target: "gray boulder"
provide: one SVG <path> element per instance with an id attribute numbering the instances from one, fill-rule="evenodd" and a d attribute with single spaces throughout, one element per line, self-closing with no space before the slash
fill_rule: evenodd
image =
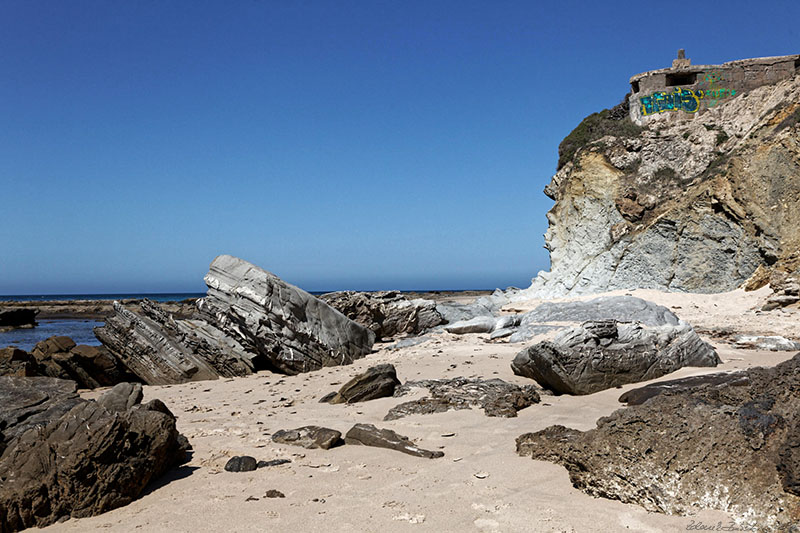
<path id="1" fill-rule="evenodd" d="M 444 319 L 436 308 L 436 304 L 433 300 L 419 299 L 409 300 L 398 291 L 358 292 L 352 291 L 341 291 L 321 295 L 319 298 L 349 318 L 373 331 L 377 339 L 387 339 L 402 335 L 417 335 L 443 323 Z"/>
<path id="2" fill-rule="evenodd" d="M 335 404 L 360 402 L 385 397 L 392 396 L 400 382 L 397 377 L 395 367 L 390 364 L 382 364 L 370 368 L 365 372 L 356 376 L 342 386 L 339 391 L 330 397 L 322 398 L 329 403 Z"/>
<path id="3" fill-rule="evenodd" d="M 411 455 L 430 459 L 443 457 L 444 453 L 440 451 L 431 451 L 420 448 L 406 437 L 388 429 L 379 429 L 370 424 L 356 424 L 347 433 L 345 437 L 346 444 L 351 445 L 361 445 L 385 448 L 397 451 Z"/>
<path id="4" fill-rule="evenodd" d="M 628 405 L 640 405 L 651 398 L 666 393 L 682 393 L 695 390 L 705 386 L 714 389 L 729 386 L 744 386 L 750 384 L 748 374 L 742 370 L 738 372 L 722 372 L 658 382 L 627 391 L 619 397 L 619 401 Z"/>
<path id="5" fill-rule="evenodd" d="M 375 337 L 372 331 L 349 319 L 323 301 L 298 288 L 283 281 L 273 274 L 243 260 L 222 254 L 213 261 L 205 280 L 209 288 L 207 296 L 197 302 L 201 317 L 241 345 L 246 351 L 257 355 L 268 368 L 289 374 L 295 374 L 325 367 L 351 363 L 371 352 Z"/>
<path id="6" fill-rule="evenodd" d="M 511 366 L 515 374 L 532 378 L 542 386 L 559 394 L 589 394 L 612 387 L 656 378 L 665 375 L 685 366 L 709 367 L 718 365 L 720 360 L 715 350 L 700 338 L 688 324 L 655 326 L 651 327 L 641 323 L 618 323 L 613 320 L 585 322 L 582 326 L 562 331 L 551 341 L 540 342 L 521 351 L 515 358 Z"/>
<path id="7" fill-rule="evenodd" d="M 312 425 L 290 430 L 279 430 L 273 434 L 272 440 L 277 443 L 299 446 L 309 449 L 329 449 L 342 444 L 341 437 L 341 432 L 331 429 Z"/>

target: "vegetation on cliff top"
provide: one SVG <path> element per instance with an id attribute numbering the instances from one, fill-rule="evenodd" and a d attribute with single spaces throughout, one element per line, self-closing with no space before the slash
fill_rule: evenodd
<path id="1" fill-rule="evenodd" d="M 627 95 L 621 103 L 614 107 L 588 116 L 559 144 L 559 151 L 558 170 L 572 160 L 579 149 L 607 135 L 631 138 L 638 137 L 643 129 L 628 119 L 628 100 Z"/>

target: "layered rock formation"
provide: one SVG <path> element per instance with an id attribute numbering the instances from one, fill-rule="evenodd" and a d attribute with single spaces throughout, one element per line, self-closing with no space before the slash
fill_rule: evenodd
<path id="1" fill-rule="evenodd" d="M 618 410 L 610 416 L 598 420 L 596 429 L 584 432 L 558 426 L 520 436 L 517 440 L 517 453 L 562 464 L 567 468 L 573 485 L 592 495 L 638 504 L 649 510 L 673 514 L 683 514 L 697 507 L 725 511 L 741 525 L 767 531 L 778 531 L 797 523 L 800 516 L 800 353 L 792 359 L 772 368 L 755 368 L 744 372 L 661 390 L 639 405 Z"/>
<path id="2" fill-rule="evenodd" d="M 107 319 L 105 325 L 94 330 L 97 338 L 143 382 L 154 385 L 246 375 L 258 370 L 274 370 L 292 374 L 340 364 L 348 364 L 370 352 L 374 339 L 374 333 L 349 319 L 325 303 L 302 290 L 284 282 L 272 274 L 240 259 L 229 256 L 218 256 L 205 279 L 209 289 L 207 297 L 197 301 L 197 311 L 189 318 L 177 318 L 149 300 L 142 301 L 137 313 L 118 303 L 114 304 L 115 314 Z"/>
<path id="3" fill-rule="evenodd" d="M 19 328 L 32 328 L 36 326 L 36 317 L 38 313 L 38 309 L 4 308 L 6 309 L 0 309 L 0 331 L 4 331 Z"/>
<path id="4" fill-rule="evenodd" d="M 63 518 L 95 515 L 129 503 L 138 496 L 149 482 L 183 459 L 187 443 L 175 429 L 175 418 L 159 399 L 140 406 L 142 396 L 141 385 L 119 384 L 96 401 L 78 400 L 68 389 L 74 390 L 74 383 L 50 378 L 0 378 L 0 396 L 14 397 L 16 392 L 28 390 L 27 396 L 13 400 L 17 405 L 16 410 L 38 410 L 39 423 L 28 430 L 7 441 L 7 447 L 0 457 L 0 531 L 15 531 L 34 526 L 42 527 Z"/>
<path id="5" fill-rule="evenodd" d="M 721 362 L 714 348 L 702 340 L 688 324 L 668 325 L 649 327 L 641 323 L 618 323 L 614 320 L 589 321 L 580 326 L 560 332 L 552 341 L 544 341 L 528 347 L 516 356 L 511 365 L 515 374 L 532 378 L 542 386 L 559 394 L 589 394 L 613 387 L 660 377 L 686 366 L 706 367 L 715 366 Z"/>
<path id="6" fill-rule="evenodd" d="M 420 298 L 409 300 L 398 291 L 382 291 L 370 293 L 349 291 L 341 291 L 322 295 L 320 298 L 349 318 L 373 331 L 377 339 L 388 339 L 402 335 L 417 335 L 443 323 L 444 319 L 436 308 L 436 302 Z"/>
<path id="7" fill-rule="evenodd" d="M 525 296 L 556 297 L 638 287 L 677 291 L 716 292 L 731 290 L 745 283 L 761 267 L 755 287 L 765 284 L 772 272 L 796 272 L 800 241 L 800 76 L 737 94 L 698 114 L 672 110 L 649 117 L 644 128 L 629 121 L 627 103 L 587 118 L 561 143 L 559 169 L 544 192 L 556 202 L 547 216 L 549 225 L 545 240 L 551 261 L 551 272 L 540 272 Z"/>

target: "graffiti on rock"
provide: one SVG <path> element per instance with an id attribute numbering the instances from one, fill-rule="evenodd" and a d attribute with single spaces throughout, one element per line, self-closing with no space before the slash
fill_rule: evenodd
<path id="1" fill-rule="evenodd" d="M 720 74 L 712 72 L 706 76 L 704 85 L 708 84 L 707 88 L 694 90 L 685 88 L 676 88 L 671 91 L 657 91 L 640 99 L 642 115 L 646 116 L 669 111 L 683 111 L 687 113 L 697 113 L 701 106 L 701 101 L 705 103 L 707 107 L 714 107 L 721 100 L 736 95 L 736 90 L 732 89 L 719 87 L 718 84 L 724 80 Z"/>

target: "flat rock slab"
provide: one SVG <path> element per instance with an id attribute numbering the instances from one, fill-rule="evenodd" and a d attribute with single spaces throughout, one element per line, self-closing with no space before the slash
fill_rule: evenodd
<path id="1" fill-rule="evenodd" d="M 385 448 L 408 454 L 414 456 L 428 458 L 439 458 L 444 456 L 444 453 L 440 451 L 430 451 L 418 447 L 406 437 L 388 429 L 379 429 L 370 424 L 356 424 L 347 433 L 345 437 L 345 443 L 349 445 L 353 444 Z"/>
<path id="2" fill-rule="evenodd" d="M 341 436 L 341 432 L 332 429 L 316 426 L 305 426 L 291 430 L 279 430 L 272 435 L 272 440 L 277 443 L 299 446 L 309 449 L 328 449 L 342 444 Z"/>
<path id="3" fill-rule="evenodd" d="M 748 375 L 744 372 L 723 372 L 697 376 L 693 376 L 674 380 L 662 381 L 627 391 L 619 397 L 619 402 L 626 403 L 630 405 L 640 405 L 651 398 L 666 393 L 680 393 L 703 387 L 718 388 L 724 386 L 740 386 L 749 385 Z"/>
<path id="4" fill-rule="evenodd" d="M 414 414 L 428 414 L 477 407 L 482 408 L 487 416 L 496 417 L 516 417 L 518 411 L 539 402 L 541 398 L 533 385 L 519 386 L 497 379 L 483 380 L 459 377 L 451 379 L 412 381 L 405 384 L 396 391 L 395 396 L 403 396 L 414 388 L 427 388 L 431 396 L 397 405 L 389 411 L 384 420 L 393 420 Z"/>
<path id="5" fill-rule="evenodd" d="M 268 368 L 291 374 L 316 370 L 323 367 L 349 364 L 371 352 L 375 337 L 374 332 L 348 318 L 328 304 L 299 288 L 285 282 L 273 274 L 241 259 L 222 254 L 213 261 L 205 280 L 209 289 L 206 297 L 197 302 L 202 318 L 242 345 L 246 351 L 257 354 Z"/>
<path id="6" fill-rule="evenodd" d="M 321 399 L 333 404 L 352 403 L 370 400 L 393 395 L 400 382 L 397 377 L 395 367 L 390 364 L 382 364 L 370 368 L 363 373 L 356 376 L 341 387 L 339 391 L 332 396 L 328 395 Z"/>
<path id="7" fill-rule="evenodd" d="M 521 351 L 510 365 L 515 374 L 532 378 L 542 386 L 558 394 L 589 394 L 621 385 L 658 378 L 686 366 L 708 367 L 720 364 L 720 359 L 712 346 L 702 340 L 687 323 L 651 327 L 641 323 L 618 323 L 614 320 L 587 322 L 580 326 L 562 331 L 551 341 L 540 342 Z"/>
<path id="8" fill-rule="evenodd" d="M 722 510 L 741 526 L 767 531 L 781 531 L 795 525 L 800 511 L 800 359 L 800 354 L 773 368 L 755 368 L 744 371 L 746 384 L 737 379 L 726 383 L 687 388 L 652 397 L 645 403 L 624 408 L 598 420 L 596 428 L 585 432 L 560 426 L 522 435 L 517 440 L 517 453 L 561 464 L 566 467 L 573 485 L 588 494 L 640 505 L 650 511 L 677 514 L 695 513 L 698 508 Z"/>

